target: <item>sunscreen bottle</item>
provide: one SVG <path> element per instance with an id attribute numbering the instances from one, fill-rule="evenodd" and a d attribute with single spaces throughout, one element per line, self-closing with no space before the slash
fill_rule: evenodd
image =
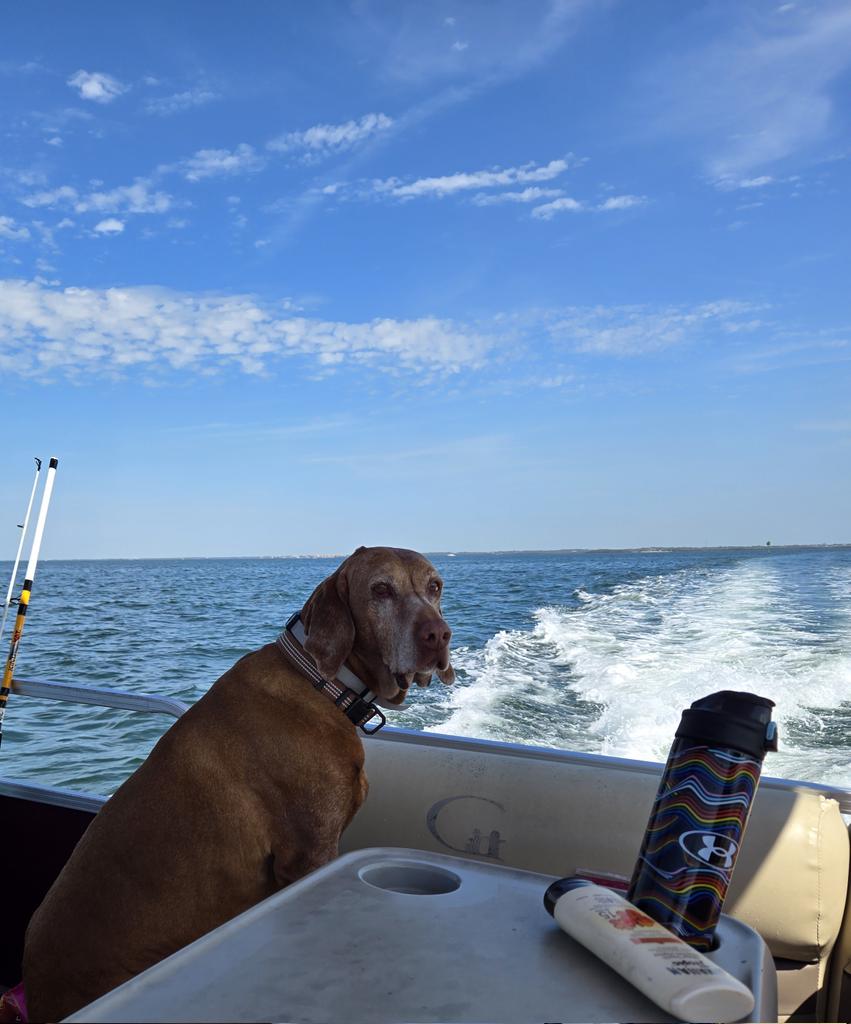
<path id="1" fill-rule="evenodd" d="M 734 1022 L 750 1014 L 756 1002 L 748 987 L 615 892 L 581 878 L 565 878 L 555 882 L 547 889 L 544 899 L 545 907 L 565 932 L 588 949 L 669 1014 L 688 1022 Z"/>

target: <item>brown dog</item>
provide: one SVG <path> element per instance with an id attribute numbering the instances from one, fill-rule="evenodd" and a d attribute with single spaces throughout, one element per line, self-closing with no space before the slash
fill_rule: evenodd
<path id="1" fill-rule="evenodd" d="M 279 645 L 269 644 L 242 658 L 164 735 L 141 766 L 102 807 L 32 919 L 25 938 L 24 977 L 31 1021 L 57 1021 L 337 855 L 340 836 L 367 795 L 363 747 L 353 721 L 307 679 Z M 386 548 L 360 548 L 314 591 L 300 614 L 307 637 L 303 645 L 322 676 L 332 681 L 346 666 L 386 703 L 401 703 L 412 680 L 426 686 L 434 670 L 446 684 L 454 679 L 448 648 L 450 633 L 440 611 L 442 583 L 432 564 L 414 551 Z"/>

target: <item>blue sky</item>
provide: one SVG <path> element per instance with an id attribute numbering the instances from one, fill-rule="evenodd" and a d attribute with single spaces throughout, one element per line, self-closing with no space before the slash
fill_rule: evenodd
<path id="1" fill-rule="evenodd" d="M 11 558 L 36 456 L 61 458 L 44 557 L 231 555 L 344 552 L 363 542 L 447 550 L 851 541 L 851 312 L 848 299 L 851 3 L 551 0 L 409 3 L 33 3 L 0 13 L 0 396 L 6 433 L 0 461 L 0 517 Z"/>

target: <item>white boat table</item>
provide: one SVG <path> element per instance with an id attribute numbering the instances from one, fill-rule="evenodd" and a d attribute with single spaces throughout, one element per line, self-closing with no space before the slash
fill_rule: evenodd
<path id="1" fill-rule="evenodd" d="M 673 1019 L 558 928 L 543 906 L 543 894 L 554 878 L 484 862 L 403 849 L 375 848 L 349 853 L 247 911 L 68 1018 L 74 1022 L 227 1021 L 371 1024 L 430 1022 L 554 1022 L 667 1021 Z M 777 1021 L 776 981 L 772 957 L 757 932 L 732 918 L 722 917 L 718 930 L 719 946 L 711 958 L 750 987 L 756 999 L 751 1021 Z"/>

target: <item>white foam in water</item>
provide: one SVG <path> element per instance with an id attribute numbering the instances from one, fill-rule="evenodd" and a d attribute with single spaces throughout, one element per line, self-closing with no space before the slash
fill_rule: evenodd
<path id="1" fill-rule="evenodd" d="M 750 691 L 774 700 L 782 751 L 768 756 L 765 773 L 851 786 L 851 739 L 832 713 L 851 698 L 851 569 L 833 567 L 804 591 L 784 577 L 783 559 L 752 559 L 721 570 L 690 569 L 622 584 L 605 595 L 577 591 L 577 608 L 543 607 L 536 612 L 534 629 L 498 632 L 480 651 L 457 651 L 455 660 L 469 678 L 441 700 L 442 720 L 427 727 L 433 731 L 558 746 L 654 761 L 665 760 L 682 710 L 704 695 L 723 689 Z M 834 619 L 828 629 L 822 620 L 827 608 Z"/>

